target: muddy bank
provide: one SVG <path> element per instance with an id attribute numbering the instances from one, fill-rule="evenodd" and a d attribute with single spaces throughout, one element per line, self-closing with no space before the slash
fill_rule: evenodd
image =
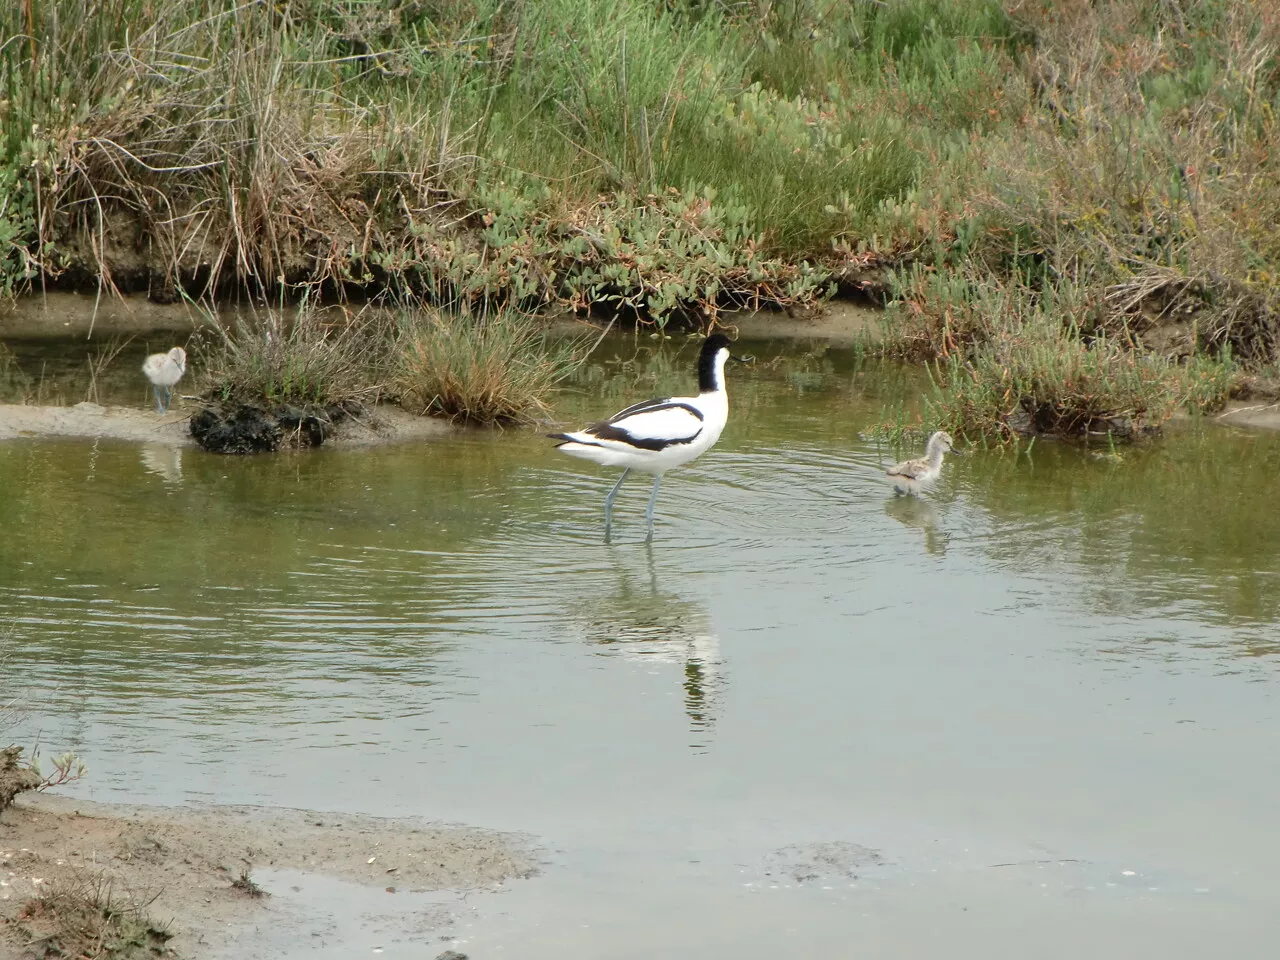
<path id="1" fill-rule="evenodd" d="M 382 890 L 389 895 L 428 891 L 489 889 L 508 880 L 533 876 L 540 863 L 526 838 L 457 826 L 297 810 L 236 807 L 197 809 L 136 808 L 42 796 L 20 801 L 0 819 L 0 960 L 25 958 L 19 919 L 23 904 L 45 892 L 96 876 L 110 881 L 119 892 L 154 900 L 146 912 L 173 935 L 169 945 L 180 957 L 197 958 L 226 944 L 241 926 L 262 922 L 273 914 L 272 897 L 252 897 L 237 880 L 255 870 L 287 870 L 330 877 Z"/>
<path id="2" fill-rule="evenodd" d="M 174 413 L 161 417 L 150 411 L 121 407 L 105 407 L 91 402 L 82 402 L 70 407 L 15 405 L 0 405 L 0 441 L 26 437 L 64 437 L 123 440 L 178 446 L 194 445 L 185 415 Z"/>
<path id="3" fill-rule="evenodd" d="M 157 304 L 141 296 L 102 296 L 65 292 L 52 292 L 0 303 L 0 338 L 26 339 L 80 337 L 104 338 L 162 332 L 189 332 L 207 325 L 209 316 L 185 303 Z M 787 338 L 818 337 L 837 341 L 879 336 L 883 310 L 863 301 L 833 300 L 808 310 L 723 311 L 720 315 L 721 325 L 750 338 L 782 337 Z M 580 333 L 582 322 L 568 313 L 552 314 L 545 318 L 551 328 Z M 233 320 L 251 307 L 219 307 L 220 320 Z"/>
<path id="4" fill-rule="evenodd" d="M 722 315 L 723 324 L 743 338 L 775 338 L 792 339 L 815 338 L 835 343 L 874 342 L 883 338 L 884 309 L 860 301 L 833 300 L 811 310 L 769 311 L 726 313 Z"/>
<path id="5" fill-rule="evenodd" d="M 122 407 L 110 407 L 85 402 L 69 407 L 14 405 L 0 405 L 0 440 L 43 437 L 63 437 L 133 441 L 173 447 L 196 447 L 190 428 L 190 413 L 178 409 L 160 417 L 151 410 Z M 397 407 L 383 405 L 336 423 L 323 446 L 356 447 L 427 440 L 449 435 L 457 429 L 444 421 L 415 416 Z"/>
<path id="6" fill-rule="evenodd" d="M 184 303 L 158 304 L 140 296 L 120 297 L 104 293 L 101 297 L 71 292 L 52 292 L 42 295 L 36 294 L 0 304 L 0 337 L 29 339 L 71 337 L 107 338 L 165 331 L 190 331 L 206 324 L 208 316 Z"/>

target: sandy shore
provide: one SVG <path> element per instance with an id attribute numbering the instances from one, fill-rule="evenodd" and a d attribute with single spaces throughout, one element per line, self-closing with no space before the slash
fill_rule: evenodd
<path id="1" fill-rule="evenodd" d="M 233 884 L 244 871 L 282 869 L 332 877 L 390 893 L 490 889 L 509 880 L 533 875 L 539 863 L 526 838 L 458 826 L 298 810 L 234 807 L 168 809 L 99 804 L 44 795 L 22 799 L 0 818 L 0 960 L 16 960 L 30 956 L 21 945 L 27 935 L 19 921 L 23 906 L 35 897 L 88 880 L 108 880 L 116 897 L 152 900 L 147 915 L 173 935 L 167 946 L 183 957 L 198 957 L 225 947 L 242 929 L 272 919 L 273 898 L 252 896 Z"/>
<path id="2" fill-rule="evenodd" d="M 189 414 L 180 408 L 163 416 L 139 408 L 111 407 L 85 402 L 69 407 L 0 405 L 0 441 L 26 437 L 66 437 L 131 441 L 177 447 L 196 446 L 189 430 Z M 350 447 L 428 440 L 451 434 L 457 429 L 442 420 L 415 416 L 397 407 L 379 406 L 366 414 L 337 424 L 333 435 L 325 441 L 325 446 Z"/>

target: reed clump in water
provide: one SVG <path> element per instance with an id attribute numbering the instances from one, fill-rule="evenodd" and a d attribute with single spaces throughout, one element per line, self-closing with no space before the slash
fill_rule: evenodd
<path id="1" fill-rule="evenodd" d="M 1025 435 L 1048 434 L 1071 437 L 1105 435 L 1118 439 L 1134 439 L 1152 433 L 1184 406 L 1206 411 L 1221 408 L 1231 389 L 1237 369 L 1228 353 L 1217 359 L 1199 355 L 1178 360 L 1140 349 L 1131 336 L 1108 329 L 1104 306 L 1090 289 L 1066 283 L 1041 291 L 1025 281 L 1010 283 L 989 274 L 964 283 L 932 272 L 916 271 L 909 304 L 894 305 L 890 323 L 898 323 L 899 347 L 935 354 L 940 358 L 933 366 L 935 387 L 926 419 L 958 434 L 1009 441 Z"/>
<path id="2" fill-rule="evenodd" d="M 300 443 L 321 444 L 333 423 L 380 401 L 397 401 L 412 413 L 477 424 L 527 423 L 546 413 L 548 396 L 589 351 L 579 338 L 548 336 L 540 325 L 511 309 L 497 309 L 480 313 L 427 309 L 392 312 L 370 308 L 356 314 L 304 304 L 297 311 L 259 310 L 232 323 L 211 322 L 217 332 L 205 353 L 204 370 L 206 408 L 193 421 L 193 431 L 207 448 L 241 453 L 276 449 L 293 432 Z"/>
<path id="3" fill-rule="evenodd" d="M 337 423 L 377 402 L 383 393 L 390 366 L 394 326 L 384 314 L 370 309 L 354 316 L 343 310 L 324 310 L 306 301 L 295 312 L 276 309 L 256 311 L 227 325 L 211 318 L 216 334 L 204 361 L 204 405 L 191 420 L 191 433 L 206 450 L 225 453 L 271 452 L 282 446 L 320 446 Z"/>

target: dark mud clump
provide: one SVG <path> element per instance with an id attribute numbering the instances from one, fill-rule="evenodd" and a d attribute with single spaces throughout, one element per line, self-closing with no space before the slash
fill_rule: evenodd
<path id="1" fill-rule="evenodd" d="M 245 454 L 275 451 L 279 447 L 281 434 L 278 420 L 259 408 L 241 405 L 230 412 L 217 408 L 205 408 L 192 418 L 190 424 L 191 434 L 202 448 L 212 452 L 232 454 Z"/>
<path id="2" fill-rule="evenodd" d="M 202 448 L 210 452 L 230 454 L 245 454 L 273 452 L 283 447 L 318 447 L 331 435 L 334 425 L 349 416 L 343 407 L 309 407 L 283 406 L 268 410 L 250 403 L 233 407 L 210 406 L 202 410 L 190 420 L 191 434 Z"/>
<path id="3" fill-rule="evenodd" d="M 21 761 L 22 747 L 12 746 L 0 751 L 0 813 L 7 809 L 18 794 L 39 788 L 41 782 L 40 775 Z"/>

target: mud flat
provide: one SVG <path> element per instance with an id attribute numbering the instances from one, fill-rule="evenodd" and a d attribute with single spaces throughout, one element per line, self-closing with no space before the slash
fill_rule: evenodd
<path id="1" fill-rule="evenodd" d="M 133 441 L 176 447 L 196 446 L 190 431 L 190 415 L 180 409 L 162 417 L 149 410 L 124 407 L 110 407 L 84 402 L 68 407 L 52 406 L 0 405 L 0 441 L 20 438 L 55 437 Z M 414 416 L 397 407 L 383 405 L 333 425 L 333 434 L 326 437 L 324 446 L 355 447 L 428 440 L 452 434 L 457 428 L 441 420 Z"/>
<path id="2" fill-rule="evenodd" d="M 1280 430 L 1280 403 L 1262 403 L 1234 402 L 1222 413 L 1215 418 L 1218 422 L 1229 425 L 1271 430 Z"/>
<path id="3" fill-rule="evenodd" d="M 184 304 L 156 304 L 141 296 L 94 295 L 59 291 L 23 297 L 0 305 L 0 337 L 24 338 L 97 337 L 127 336 L 162 331 L 189 331 L 204 325 L 208 321 L 201 312 Z"/>
<path id="4" fill-rule="evenodd" d="M 43 894 L 88 883 L 109 884 L 115 897 L 151 901 L 145 913 L 172 937 L 166 946 L 182 957 L 195 958 L 220 950 L 243 927 L 271 919 L 273 898 L 254 894 L 241 876 L 257 870 L 285 870 L 329 877 L 392 893 L 491 889 L 510 880 L 534 875 L 540 863 L 527 838 L 461 826 L 287 809 L 239 807 L 172 809 L 100 804 L 47 796 L 23 799 L 0 818 L 0 960 L 16 960 L 34 955 L 23 944 L 32 934 L 29 917 L 22 918 L 24 905 Z"/>
<path id="5" fill-rule="evenodd" d="M 209 316 L 186 304 L 156 304 L 141 296 L 101 296 L 60 291 L 26 297 L 0 304 L 0 338 L 48 338 L 85 337 L 103 338 L 163 332 L 190 332 L 209 325 Z M 865 337 L 878 338 L 884 310 L 866 302 L 834 299 L 809 310 L 724 311 L 720 315 L 720 325 L 747 337 L 816 338 L 844 341 Z M 582 321 L 566 313 L 545 315 L 545 323 L 554 330 L 581 332 Z M 228 322 L 253 311 L 249 306 L 219 307 L 219 317 Z M 332 309 L 341 315 L 343 308 L 335 305 Z M 593 318 L 592 325 L 604 325 Z"/>

